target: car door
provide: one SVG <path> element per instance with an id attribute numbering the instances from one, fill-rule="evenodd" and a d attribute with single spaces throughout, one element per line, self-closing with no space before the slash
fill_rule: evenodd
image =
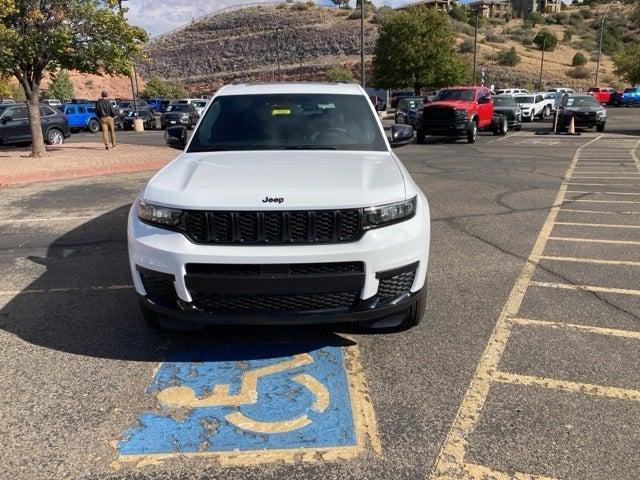
<path id="1" fill-rule="evenodd" d="M 478 109 L 479 123 L 478 127 L 483 128 L 488 125 L 492 122 L 493 106 L 491 101 L 486 102 L 486 98 L 490 100 L 490 92 L 486 89 L 482 89 L 477 92 L 477 99 Z"/>
<path id="2" fill-rule="evenodd" d="M 74 105 L 68 105 L 65 109 L 65 113 L 67 116 L 70 129 L 71 128 L 80 128 L 84 126 L 83 121 L 83 116 L 80 112 L 81 107 Z"/>
<path id="3" fill-rule="evenodd" d="M 23 106 L 18 106 L 6 110 L 2 118 L 3 140 L 9 143 L 27 141 L 31 139 L 27 108 Z"/>

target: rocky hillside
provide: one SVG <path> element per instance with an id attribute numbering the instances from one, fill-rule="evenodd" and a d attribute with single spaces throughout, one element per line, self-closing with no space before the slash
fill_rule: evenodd
<path id="1" fill-rule="evenodd" d="M 327 69 L 339 63 L 358 71 L 360 40 L 359 34 L 360 22 L 351 11 L 314 7 L 285 7 L 255 7 L 207 16 L 193 22 L 178 30 L 157 38 L 148 47 L 148 62 L 140 67 L 144 76 L 157 75 L 169 81 L 182 84 L 195 93 L 211 93 L 222 84 L 236 81 L 269 81 L 276 78 L 276 28 L 278 26 L 282 80 L 324 80 Z M 595 32 L 590 26 L 591 19 L 587 19 L 578 27 L 569 24 L 557 25 L 549 22 L 530 28 L 524 28 L 522 20 L 514 19 L 508 22 L 495 22 L 483 26 L 480 36 L 479 63 L 485 70 L 487 83 L 530 86 L 537 84 L 540 65 L 540 51 L 521 39 L 533 36 L 542 27 L 552 29 L 562 40 L 564 30 L 572 28 L 574 40 L 564 42 L 553 52 L 547 53 L 544 79 L 547 86 L 563 84 L 585 89 L 593 83 L 590 74 L 583 78 L 570 77 L 572 57 L 578 51 L 583 51 L 588 58 L 595 48 Z M 377 36 L 378 27 L 375 15 L 370 14 L 366 23 L 366 53 L 369 61 Z M 506 48 L 514 46 L 521 60 L 517 65 L 509 67 L 500 64 L 496 56 Z M 612 61 L 605 55 L 602 63 L 601 82 L 624 84 L 614 75 Z M 473 29 L 464 23 L 452 21 L 459 45 L 470 40 Z M 595 65 L 591 59 L 583 68 L 595 71 Z M 465 55 L 471 64 L 471 55 L 461 48 L 461 55 Z"/>

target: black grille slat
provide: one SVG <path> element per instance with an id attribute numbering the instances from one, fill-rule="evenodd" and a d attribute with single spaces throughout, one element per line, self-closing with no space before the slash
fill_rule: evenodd
<path id="1" fill-rule="evenodd" d="M 415 271 L 409 271 L 393 276 L 379 279 L 378 296 L 384 299 L 397 297 L 410 291 L 410 289 L 413 284 L 415 276 Z"/>
<path id="2" fill-rule="evenodd" d="M 364 272 L 364 263 L 360 262 L 335 262 L 331 263 L 279 264 L 258 265 L 260 264 L 203 264 L 195 263 L 186 265 L 186 274 L 232 275 L 230 276 L 261 275 L 269 275 L 275 267 L 291 275 L 305 275 L 310 274 L 360 272 Z"/>
<path id="3" fill-rule="evenodd" d="M 282 312 L 341 311 L 349 311 L 359 299 L 359 292 L 326 293 L 320 294 L 296 295 L 225 295 L 196 293 L 194 295 L 194 302 L 197 307 L 207 313 L 242 312 L 269 312 L 273 313 Z"/>
<path id="4" fill-rule="evenodd" d="M 235 212 L 223 211 L 186 211 L 184 225 L 186 235 L 193 241 L 200 244 L 281 244 L 285 243 L 298 244 L 324 244 L 353 242 L 358 240 L 363 233 L 362 222 L 362 209 L 349 209 L 345 210 L 289 211 L 239 211 Z"/>
<path id="5" fill-rule="evenodd" d="M 175 304 L 177 297 L 173 281 L 168 278 L 156 277 L 141 273 L 140 275 L 147 297 L 155 303 L 160 304 L 171 305 Z"/>

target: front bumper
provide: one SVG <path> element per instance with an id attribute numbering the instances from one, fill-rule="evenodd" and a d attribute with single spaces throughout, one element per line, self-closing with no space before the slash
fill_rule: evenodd
<path id="1" fill-rule="evenodd" d="M 360 240 L 352 243 L 320 245 L 254 246 L 196 245 L 181 233 L 162 229 L 140 222 L 137 217 L 135 203 L 131 210 L 128 222 L 128 241 L 130 264 L 135 288 L 142 300 L 144 306 L 163 315 L 198 323 L 239 324 L 296 324 L 368 321 L 406 310 L 419 299 L 425 286 L 430 234 L 430 226 L 428 205 L 423 195 L 419 195 L 416 216 L 406 221 L 366 232 Z M 285 278 L 278 269 L 284 266 L 347 263 L 362 264 L 360 275 L 322 274 Z M 205 270 L 210 266 L 257 266 L 268 271 L 270 266 L 275 270 L 261 277 L 232 279 L 226 285 L 220 277 L 194 274 L 193 265 Z M 145 274 L 163 276 L 175 299 L 168 302 L 156 301 L 146 290 L 142 279 Z M 309 295 L 312 308 L 281 310 L 273 306 L 282 295 L 289 295 L 294 302 L 297 296 Z M 319 308 L 314 296 L 327 294 L 339 304 L 347 291 L 354 296 L 349 308 L 333 308 L 321 299 Z M 384 282 L 406 274 L 411 270 L 410 282 L 389 294 Z M 246 308 L 246 304 L 254 305 L 257 298 L 267 298 L 271 310 Z M 242 310 L 218 311 L 210 305 L 227 304 L 241 304 Z M 211 298 L 223 296 L 221 303 L 216 304 Z M 249 302 L 243 303 L 245 297 L 251 297 Z"/>
<path id="2" fill-rule="evenodd" d="M 160 122 L 162 127 L 164 128 L 174 126 L 179 126 L 183 125 L 183 126 L 188 124 L 188 119 L 176 118 L 162 118 L 161 116 L 161 120 Z"/>
<path id="3" fill-rule="evenodd" d="M 469 119 L 458 119 L 454 120 L 437 122 L 420 122 L 417 129 L 423 131 L 426 135 L 439 136 L 448 136 L 452 137 L 465 136 L 470 127 L 469 126 Z"/>

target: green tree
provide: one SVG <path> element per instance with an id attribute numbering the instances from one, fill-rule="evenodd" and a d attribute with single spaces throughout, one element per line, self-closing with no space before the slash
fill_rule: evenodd
<path id="1" fill-rule="evenodd" d="M 574 56 L 572 60 L 572 66 L 582 66 L 586 64 L 588 60 L 586 56 L 581 52 L 577 52 Z"/>
<path id="2" fill-rule="evenodd" d="M 1 76 L 0 79 L 0 103 L 1 103 L 3 99 L 11 96 L 12 94 L 12 86 L 10 82 L 10 77 L 8 76 Z"/>
<path id="3" fill-rule="evenodd" d="M 52 75 L 52 79 L 48 86 L 48 93 L 50 97 L 61 100 L 71 99 L 75 97 L 74 86 L 67 70 L 62 70 L 56 74 Z"/>
<path id="4" fill-rule="evenodd" d="M 501 51 L 498 56 L 498 61 L 500 65 L 509 66 L 514 66 L 518 64 L 521 60 L 520 56 L 517 53 L 515 47 L 511 47 L 510 49 Z"/>
<path id="5" fill-rule="evenodd" d="M 449 11 L 449 15 L 454 19 L 463 22 L 467 22 L 469 17 L 468 9 L 461 5 L 454 5 Z"/>
<path id="6" fill-rule="evenodd" d="M 332 0 L 333 3 L 339 8 L 348 8 L 349 6 L 349 0 Z"/>
<path id="7" fill-rule="evenodd" d="M 544 48 L 545 51 L 553 51 L 557 47 L 558 43 L 558 39 L 556 35 L 545 29 L 541 29 L 534 38 L 533 42 L 542 50 Z"/>
<path id="8" fill-rule="evenodd" d="M 340 65 L 336 65 L 329 69 L 326 73 L 326 80 L 329 82 L 348 82 L 352 83 L 356 81 L 351 71 L 344 67 Z"/>
<path id="9" fill-rule="evenodd" d="M 640 41 L 636 41 L 636 42 L 627 46 L 618 54 L 614 57 L 615 67 L 615 73 L 622 77 L 632 85 L 640 84 Z"/>
<path id="10" fill-rule="evenodd" d="M 533 12 L 527 16 L 524 21 L 524 23 L 533 27 L 543 22 L 545 17 L 541 14 L 538 12 Z"/>
<path id="11" fill-rule="evenodd" d="M 573 30 L 569 29 L 565 29 L 563 33 L 563 42 L 566 43 L 570 43 L 572 39 L 573 35 Z"/>
<path id="12" fill-rule="evenodd" d="M 40 121 L 39 100 L 42 81 L 46 72 L 56 71 L 60 68 L 95 74 L 129 74 L 133 58 L 139 56 L 147 35 L 141 28 L 129 25 L 122 12 L 117 11 L 117 0 L 0 0 L 0 74 L 10 74 L 17 79 L 24 93 L 28 107 L 32 141 L 32 156 L 41 157 L 46 153 Z"/>
<path id="13" fill-rule="evenodd" d="M 459 83 L 466 78 L 468 67 L 465 62 L 457 53 L 452 30 L 446 14 L 433 10 L 417 8 L 400 11 L 387 19 L 382 23 L 374 50 L 373 67 L 373 83 L 380 88 L 404 88 L 411 87 L 418 93 L 425 87 L 441 87 Z"/>

